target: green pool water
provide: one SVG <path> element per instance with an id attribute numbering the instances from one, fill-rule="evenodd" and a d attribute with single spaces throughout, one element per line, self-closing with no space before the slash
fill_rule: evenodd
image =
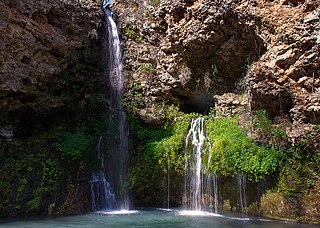
<path id="1" fill-rule="evenodd" d="M 0 227 L 8 227 L 43 228 L 75 228 L 73 227 L 87 228 L 96 227 L 94 228 L 110 227 L 114 228 L 141 227 L 153 227 L 151 228 L 164 227 L 199 228 L 203 227 L 240 228 L 244 227 L 253 228 L 305 228 L 315 228 L 320 226 L 314 225 L 292 223 L 267 219 L 261 218 L 251 217 L 239 214 L 223 213 L 224 214 L 196 213 L 187 211 L 173 210 L 165 210 L 157 209 L 145 210 L 132 211 L 128 211 L 132 213 L 127 213 L 126 211 L 114 212 L 95 213 L 82 215 L 70 216 L 60 216 L 37 218 L 25 218 L 10 220 L 0 220 Z"/>

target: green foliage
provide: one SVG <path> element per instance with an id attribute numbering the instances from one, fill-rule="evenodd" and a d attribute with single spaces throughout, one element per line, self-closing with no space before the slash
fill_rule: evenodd
<path id="1" fill-rule="evenodd" d="M 136 31 L 130 28 L 126 28 L 128 27 L 124 28 L 124 32 L 132 39 L 134 39 L 138 36 L 136 32 Z"/>
<path id="2" fill-rule="evenodd" d="M 151 74 L 155 72 L 156 71 L 155 66 L 151 63 L 144 63 L 140 65 L 138 69 L 139 71 L 140 72 L 146 74 Z"/>
<path id="3" fill-rule="evenodd" d="M 27 205 L 29 208 L 29 209 L 33 210 L 38 209 L 41 204 L 42 198 L 40 197 L 35 197 L 34 199 L 30 200 L 27 204 Z"/>
<path id="4" fill-rule="evenodd" d="M 131 122 L 136 139 L 139 146 L 137 146 L 139 153 L 130 174 L 130 187 L 136 191 L 144 191 L 147 189 L 154 189 L 157 184 L 159 184 L 159 177 L 168 172 L 174 173 L 177 175 L 183 173 L 184 165 L 184 155 L 185 139 L 189 126 L 192 114 L 185 115 L 180 112 L 179 120 L 175 121 L 171 119 L 167 119 L 167 122 L 161 126 L 146 126 L 136 119 L 132 119 Z M 172 109 L 172 107 L 167 107 L 164 109 Z"/>
<path id="5" fill-rule="evenodd" d="M 96 118 L 89 122 L 86 127 L 77 127 L 73 129 L 66 129 L 66 127 L 57 127 L 25 140 L 14 139 L 9 141 L 3 141 L 0 145 L 0 166 L 1 170 L 0 181 L 0 214 L 4 214 L 10 211 L 20 211 L 26 213 L 34 212 L 41 213 L 45 213 L 45 208 L 47 204 L 54 203 L 61 198 L 65 191 L 62 187 L 65 182 L 76 178 L 75 176 L 80 164 L 93 154 L 88 151 L 95 151 L 95 147 L 97 139 L 105 130 L 106 127 L 114 129 L 112 118 L 104 117 Z M 94 155 L 91 160 L 97 159 Z"/>
<path id="6" fill-rule="evenodd" d="M 73 160 L 73 161 L 83 159 L 88 148 L 92 140 L 90 136 L 85 133 L 85 129 L 84 128 L 80 128 L 78 129 L 74 132 L 69 132 L 62 128 L 56 128 L 58 129 L 54 129 L 55 133 L 55 143 L 53 144 L 53 148 L 62 153 L 62 154 L 65 158 Z"/>
<path id="7" fill-rule="evenodd" d="M 139 34 L 135 29 L 126 27 L 127 28 L 124 28 L 125 35 L 126 33 L 129 37 L 137 42 L 139 42 L 139 43 L 143 41 L 143 37 L 140 35 Z"/>
<path id="8" fill-rule="evenodd" d="M 160 5 L 161 1 L 162 0 L 151 0 L 151 3 L 156 6 Z"/>
<path id="9" fill-rule="evenodd" d="M 253 117 L 253 129 L 252 129 L 255 135 L 255 137 L 260 143 L 264 145 L 268 145 L 273 147 L 277 147 L 280 149 L 285 147 L 287 143 L 285 130 L 279 127 L 274 127 L 268 117 L 268 113 L 265 109 L 261 109 L 256 111 L 255 115 Z"/>
<path id="10" fill-rule="evenodd" d="M 139 194 L 145 195 L 150 191 L 161 188 L 164 175 L 180 176 L 184 176 L 185 150 L 185 139 L 188 132 L 191 119 L 197 117 L 199 114 L 185 114 L 180 112 L 178 107 L 174 106 L 160 105 L 156 105 L 157 111 L 162 118 L 164 125 L 145 125 L 135 118 L 131 118 L 132 131 L 135 139 L 136 159 L 130 173 L 130 187 Z M 213 118 L 214 109 L 206 119 L 206 130 L 211 142 L 211 147 L 208 143 L 204 146 L 209 150 L 203 154 L 202 162 L 206 165 L 210 159 L 209 168 L 202 171 L 223 176 L 233 176 L 239 173 L 246 174 L 249 179 L 255 181 L 268 176 L 276 175 L 279 170 L 279 164 L 281 160 L 281 152 L 275 147 L 264 145 L 258 145 L 255 140 L 247 136 L 247 132 L 239 126 L 236 117 L 230 118 Z M 258 117 L 260 122 L 256 121 L 258 127 L 266 126 L 270 127 L 269 122 L 263 113 Z"/>
<path id="11" fill-rule="evenodd" d="M 191 120 L 190 118 L 194 116 L 196 116 L 196 114 L 192 114 L 192 113 L 188 115 L 181 112 L 180 111 L 178 107 L 173 105 L 159 105 L 155 107 L 160 114 L 161 112 L 161 116 L 166 122 L 170 123 L 174 123 L 181 120 L 186 119 Z"/>
<path id="12" fill-rule="evenodd" d="M 279 162 L 279 151 L 275 149 L 256 145 L 252 139 L 246 135 L 246 132 L 237 125 L 237 118 L 216 118 L 214 119 L 209 119 L 206 124 L 208 133 L 212 144 L 211 155 L 212 156 L 211 161 L 210 172 L 226 176 L 235 174 L 236 173 L 245 173 L 252 179 L 256 180 L 265 176 L 274 174 L 277 170 Z"/>
<path id="13" fill-rule="evenodd" d="M 139 104 L 142 97 L 143 88 L 141 84 L 135 82 L 128 86 L 129 90 L 126 94 L 126 98 L 124 98 L 122 102 L 126 107 L 128 112 L 132 114 L 135 113 L 137 113 L 139 109 Z"/>
<path id="14" fill-rule="evenodd" d="M 27 183 L 27 179 L 24 177 L 23 177 L 20 182 L 20 186 L 18 187 L 17 192 L 18 194 L 22 193 L 22 192 L 25 187 Z"/>
<path id="15" fill-rule="evenodd" d="M 58 186 L 61 181 L 62 173 L 61 163 L 57 160 L 49 157 L 54 157 L 55 154 L 49 153 L 50 144 L 49 143 L 52 139 L 52 135 L 46 133 L 35 138 L 32 138 L 27 141 L 14 140 L 5 142 L 0 145 L 1 157 L 3 164 L 0 179 L 0 211 L 2 212 L 10 210 L 33 210 L 39 207 L 41 203 L 41 199 L 48 197 L 55 193 Z M 34 189 L 36 189 L 43 189 L 40 191 Z"/>
<path id="16" fill-rule="evenodd" d="M 320 142 L 319 136 L 320 134 L 320 130 L 319 126 L 315 126 L 313 130 L 302 137 L 298 139 L 296 139 L 295 143 L 282 152 L 282 160 L 280 176 L 279 181 L 279 190 L 289 196 L 295 196 L 303 194 L 313 187 L 315 183 L 320 182 L 320 150 L 318 146 Z"/>
<path id="17" fill-rule="evenodd" d="M 62 176 L 62 171 L 56 168 L 59 167 L 59 164 L 57 160 L 51 159 L 49 159 L 43 162 L 41 184 L 43 188 L 47 188 L 51 189 L 55 187 L 60 182 L 58 182 Z M 49 192 L 44 192 L 47 193 L 51 193 Z"/>
<path id="18" fill-rule="evenodd" d="M 254 125 L 254 127 L 260 130 L 268 131 L 272 126 L 272 124 L 270 120 L 268 118 L 268 114 L 266 110 L 264 109 L 258 109 L 253 117 Z"/>

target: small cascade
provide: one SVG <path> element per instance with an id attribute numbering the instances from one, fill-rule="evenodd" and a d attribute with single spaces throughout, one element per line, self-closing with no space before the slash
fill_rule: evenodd
<path id="1" fill-rule="evenodd" d="M 246 176 L 242 174 L 238 174 L 237 177 L 237 184 L 239 195 L 239 205 L 242 213 L 246 213 L 247 211 L 247 196 L 246 192 L 247 188 Z"/>
<path id="2" fill-rule="evenodd" d="M 213 187 L 214 203 L 214 213 L 218 213 L 218 177 L 215 173 L 213 176 Z"/>
<path id="3" fill-rule="evenodd" d="M 167 204 L 166 206 L 168 210 L 170 207 L 170 167 L 169 163 L 170 165 L 170 159 L 168 155 L 167 158 L 167 198 L 166 200 Z"/>
<path id="4" fill-rule="evenodd" d="M 198 117 L 192 120 L 188 134 L 186 138 L 185 165 L 185 188 L 184 203 L 187 210 L 194 210 L 198 211 L 202 210 L 211 211 L 217 214 L 218 210 L 218 180 L 217 175 L 210 174 L 209 170 L 211 159 L 210 151 L 211 145 L 209 138 L 206 136 L 204 118 L 202 117 Z"/>
<path id="5" fill-rule="evenodd" d="M 217 213 L 218 213 L 218 177 L 216 174 L 210 175 L 207 174 L 206 177 L 208 179 L 207 190 L 209 197 L 210 208 L 212 212 Z"/>
<path id="6" fill-rule="evenodd" d="M 109 209 L 113 209 L 116 207 L 116 203 L 115 196 L 112 192 L 111 189 L 109 182 L 107 182 L 105 174 L 104 159 L 103 140 L 102 135 L 99 139 L 97 147 L 98 157 L 100 163 L 100 169 L 98 172 L 92 173 L 91 178 L 89 182 L 90 186 L 91 200 L 91 205 L 92 211 L 104 210 Z"/>

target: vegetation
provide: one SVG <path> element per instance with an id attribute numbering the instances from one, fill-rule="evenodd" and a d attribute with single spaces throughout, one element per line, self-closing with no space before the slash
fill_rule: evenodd
<path id="1" fill-rule="evenodd" d="M 130 28 L 126 28 L 128 27 L 124 28 L 124 32 L 132 39 L 138 38 L 136 37 L 138 36 L 136 31 Z"/>
<path id="2" fill-rule="evenodd" d="M 61 153 L 63 158 L 73 160 L 71 161 L 78 160 L 82 160 L 85 155 L 86 150 L 89 146 L 90 144 L 93 140 L 90 136 L 85 133 L 85 129 L 83 128 L 79 128 L 74 132 L 73 133 L 69 132 L 62 128 L 57 128 L 53 130 L 54 139 L 55 143 L 53 143 L 52 147 L 60 153 Z"/>
<path id="3" fill-rule="evenodd" d="M 142 85 L 139 83 L 133 83 L 127 87 L 130 89 L 126 92 L 126 98 L 124 98 L 122 102 L 126 107 L 127 111 L 132 114 L 136 114 L 138 112 L 139 108 L 139 104 L 142 97 L 143 89 Z"/>
<path id="4" fill-rule="evenodd" d="M 151 0 L 151 3 L 156 6 L 160 5 L 161 1 L 162 0 Z"/>
<path id="5" fill-rule="evenodd" d="M 319 127 L 317 127 L 305 137 L 301 138 L 292 145 L 288 141 L 284 130 L 279 127 L 273 125 L 265 110 L 258 110 L 253 117 L 251 128 L 244 128 L 239 126 L 237 116 L 226 118 L 227 117 L 213 118 L 214 109 L 210 115 L 205 117 L 207 135 L 212 143 L 208 154 L 203 155 L 203 163 L 207 163 L 210 155 L 210 164 L 209 169 L 204 170 L 223 178 L 235 177 L 239 174 L 243 174 L 252 182 L 260 183 L 271 177 L 274 191 L 284 194 L 289 197 L 305 197 L 307 192 L 307 201 L 317 207 L 312 200 L 318 197 L 315 188 L 320 182 L 319 168 L 320 152 L 316 150 L 318 141 L 317 136 L 320 132 Z M 138 198 L 144 198 L 138 202 L 144 205 L 152 205 L 164 199 L 159 198 L 159 192 L 165 191 L 167 179 L 170 175 L 170 194 L 181 191 L 183 184 L 185 155 L 185 140 L 191 120 L 199 115 L 181 113 L 177 107 L 158 105 L 156 108 L 163 121 L 163 125 L 154 125 L 146 124 L 134 117 L 130 117 L 136 152 L 134 163 L 130 173 L 130 186 L 133 193 L 138 195 Z M 152 192 L 158 192 L 158 194 L 152 194 Z M 177 194 L 177 198 L 182 196 Z"/>
<path id="6" fill-rule="evenodd" d="M 0 166 L 1 170 L 0 187 L 0 214 L 5 215 L 9 213 L 14 214 L 18 211 L 21 213 L 46 213 L 47 209 L 47 205 L 59 202 L 67 190 L 66 186 L 75 179 L 79 168 L 83 165 L 94 167 L 94 161 L 98 158 L 92 157 L 92 151 L 95 151 L 96 142 L 98 138 L 106 128 L 112 128 L 113 121 L 108 117 L 94 119 L 86 125 L 80 126 L 73 129 L 69 129 L 64 126 L 59 126 L 47 131 L 41 133 L 25 140 L 19 139 L 14 139 L 7 141 L 3 141 L 0 145 L 0 157 L 1 161 Z M 90 160 L 90 163 L 84 164 L 85 160 Z"/>
<path id="7" fill-rule="evenodd" d="M 277 149 L 263 145 L 260 146 L 256 144 L 252 138 L 248 137 L 245 130 L 240 128 L 237 124 L 237 118 L 218 118 L 207 121 L 207 130 L 212 143 L 211 154 L 212 156 L 210 169 L 212 173 L 216 173 L 225 176 L 241 173 L 247 174 L 248 177 L 254 180 L 257 180 L 270 175 L 274 174 L 278 167 L 279 161 L 279 152 Z"/>
<path id="8" fill-rule="evenodd" d="M 160 107 L 164 123 L 162 126 L 154 125 L 155 126 L 145 125 L 136 118 L 131 119 L 132 128 L 135 138 L 136 148 L 138 148 L 138 153 L 135 157 L 137 158 L 131 172 L 131 180 L 130 185 L 137 194 L 145 194 L 142 192 L 149 192 L 155 188 L 159 188 L 164 175 L 169 172 L 174 176 L 184 176 L 185 146 L 185 139 L 188 132 L 191 119 L 197 117 L 199 114 L 187 114 L 181 113 L 175 106 L 167 106 L 165 107 Z M 204 163 L 211 157 L 210 163 L 209 172 L 221 176 L 229 177 L 241 173 L 245 174 L 251 180 L 256 181 L 269 176 L 276 175 L 279 171 L 279 165 L 281 161 L 281 152 L 278 147 L 247 136 L 249 131 L 261 131 L 261 126 L 268 125 L 270 133 L 276 131 L 268 124 L 272 123 L 267 119 L 266 112 L 262 111 L 255 116 L 255 129 L 243 129 L 238 124 L 237 117 L 227 118 L 218 118 L 206 117 L 206 130 L 211 142 L 210 154 L 203 155 Z"/>
<path id="9" fill-rule="evenodd" d="M 140 35 L 138 31 L 135 31 L 137 30 L 132 28 L 126 27 L 124 29 L 124 33 L 132 39 L 139 43 L 143 41 L 144 38 Z"/>
<path id="10" fill-rule="evenodd" d="M 151 63 L 145 63 L 141 64 L 138 70 L 139 70 L 139 72 L 147 74 L 150 74 L 155 72 L 155 66 Z"/>
<path id="11" fill-rule="evenodd" d="M 318 147 L 319 144 L 320 126 L 316 126 L 313 131 L 310 132 L 306 135 L 298 139 L 295 143 L 282 153 L 282 160 L 279 184 L 279 190 L 287 195 L 287 196 L 300 195 L 307 192 L 311 189 L 318 183 L 320 183 L 320 151 Z"/>

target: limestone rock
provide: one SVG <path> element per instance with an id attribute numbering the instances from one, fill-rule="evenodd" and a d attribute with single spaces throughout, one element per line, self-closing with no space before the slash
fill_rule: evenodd
<path id="1" fill-rule="evenodd" d="M 93 0 L 81 1 L 72 0 L 60 1 L 51 0 L 45 1 L 26 0 L 22 1 L 14 0 L 2 0 L 0 4 L 0 108 L 1 117 L 0 126 L 19 122 L 19 116 L 25 112 L 31 115 L 43 115 L 44 112 L 51 113 L 58 108 L 66 105 L 63 95 L 70 86 L 69 82 L 73 80 L 77 81 L 81 80 L 80 71 L 84 71 L 83 67 L 90 57 L 89 42 L 99 42 L 98 32 L 99 28 L 99 22 L 103 15 L 97 3 Z M 101 67 L 97 66 L 95 70 L 90 70 L 93 78 L 100 78 Z M 87 55 L 83 54 L 85 48 Z"/>

